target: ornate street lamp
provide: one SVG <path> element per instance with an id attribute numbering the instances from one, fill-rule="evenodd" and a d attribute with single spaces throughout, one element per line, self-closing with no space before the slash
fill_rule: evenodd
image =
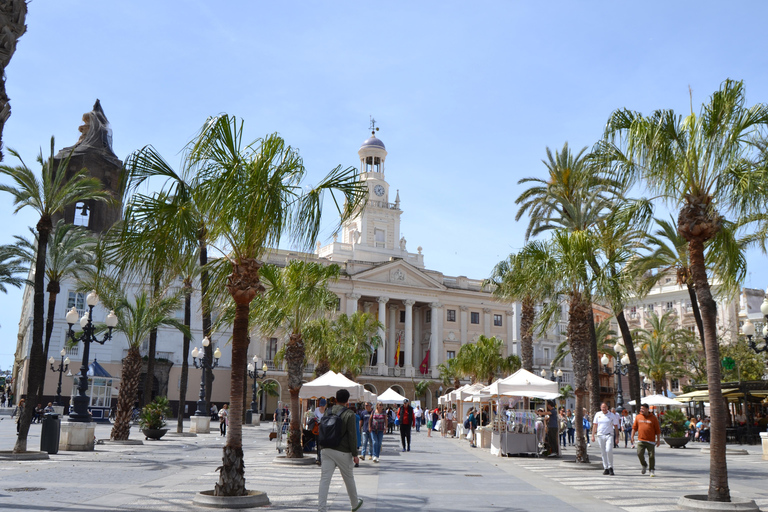
<path id="1" fill-rule="evenodd" d="M 443 393 L 443 387 L 441 384 L 437 390 L 436 388 L 435 395 L 436 399 L 439 399 L 440 395 L 441 397 Z"/>
<path id="2" fill-rule="evenodd" d="M 605 353 L 601 359 L 605 372 L 614 375 L 618 375 L 618 382 L 616 400 L 616 410 L 619 415 L 624 411 L 623 402 L 623 397 L 621 377 L 627 375 L 630 362 L 628 355 L 623 353 L 623 348 L 618 342 L 614 347 L 614 351 L 617 355 L 617 359 L 613 370 L 608 367 L 609 359 Z"/>
<path id="3" fill-rule="evenodd" d="M 201 381 L 199 399 L 197 403 L 197 409 L 194 416 L 209 416 L 210 413 L 206 410 L 206 402 L 205 397 L 206 391 L 205 387 L 206 377 L 206 371 L 211 371 L 218 366 L 218 362 L 221 355 L 219 348 L 217 347 L 213 354 L 214 362 L 209 361 L 206 356 L 204 348 L 210 346 L 210 339 L 206 337 L 202 340 L 203 349 L 194 348 L 192 352 L 193 362 L 195 368 L 202 369 L 201 376 Z"/>
<path id="4" fill-rule="evenodd" d="M 640 375 L 644 377 L 642 381 L 641 382 L 641 388 L 643 393 L 643 397 L 647 396 L 646 395 L 646 392 L 650 390 L 652 381 L 651 380 L 648 376 L 641 372 Z"/>
<path id="5" fill-rule="evenodd" d="M 258 369 L 260 361 L 259 357 L 254 354 L 252 361 L 247 365 L 248 375 L 253 380 L 251 410 L 253 415 L 256 415 L 256 418 L 260 418 L 259 404 L 257 398 L 258 384 L 258 380 L 265 378 L 269 367 L 264 363 L 260 374 Z"/>
<path id="6" fill-rule="evenodd" d="M 550 376 L 550 380 L 554 382 L 557 382 L 559 388 L 562 382 L 563 373 L 561 369 L 556 369 L 558 370 L 553 371 Z M 546 370 L 543 369 L 541 372 L 541 377 L 546 377 Z"/>
<path id="7" fill-rule="evenodd" d="M 96 336 L 95 327 L 92 322 L 93 310 L 98 303 L 98 296 L 94 290 L 87 295 L 86 300 L 88 311 L 80 318 L 79 322 L 83 330 L 81 336 L 76 336 L 73 330 L 73 326 L 78 320 L 78 312 L 74 307 L 66 314 L 66 321 L 69 325 L 68 335 L 73 342 L 83 341 L 83 356 L 78 385 L 78 393 L 73 399 L 73 411 L 69 416 L 70 421 L 77 422 L 91 422 L 92 418 L 88 411 L 89 398 L 86 394 L 88 387 L 88 364 L 90 343 L 95 342 L 102 345 L 111 338 L 113 329 L 119 322 L 113 310 L 108 314 L 105 321 L 108 331 L 100 341 Z"/>
<path id="8" fill-rule="evenodd" d="M 60 406 L 62 405 L 61 395 L 62 381 L 62 377 L 63 373 L 68 371 L 68 367 L 70 363 L 69 357 L 66 357 L 66 349 L 60 350 L 61 360 L 57 370 L 54 366 L 55 362 L 55 358 L 52 356 L 49 358 L 50 368 L 53 372 L 59 372 L 57 391 L 55 401 L 55 405 Z"/>
<path id="9" fill-rule="evenodd" d="M 755 353 L 768 352 L 768 290 L 760 309 L 766 321 L 762 331 L 764 341 L 762 347 L 759 347 L 757 343 L 753 339 L 756 330 L 754 325 L 751 321 L 747 320 L 742 329 L 743 334 L 746 335 L 750 347 Z"/>

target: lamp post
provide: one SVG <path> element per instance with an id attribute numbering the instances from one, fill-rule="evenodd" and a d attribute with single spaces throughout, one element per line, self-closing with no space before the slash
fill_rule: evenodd
<path id="1" fill-rule="evenodd" d="M 61 399 L 62 377 L 63 373 L 68 371 L 68 367 L 70 363 L 69 357 L 66 357 L 66 349 L 60 350 L 61 360 L 57 370 L 54 366 L 55 362 L 56 362 L 53 356 L 49 357 L 50 369 L 54 372 L 59 372 L 57 391 L 55 401 L 55 405 L 61 406 Z"/>
<path id="2" fill-rule="evenodd" d="M 554 382 L 557 382 L 559 388 L 562 382 L 563 373 L 561 369 L 557 369 L 557 370 L 552 371 L 550 376 L 550 380 Z M 546 370 L 542 369 L 541 373 L 540 373 L 542 377 L 546 377 Z"/>
<path id="3" fill-rule="evenodd" d="M 192 352 L 193 362 L 195 368 L 202 369 L 199 399 L 197 403 L 197 409 L 194 416 L 209 416 L 210 413 L 206 409 L 205 391 L 206 371 L 211 371 L 218 366 L 218 362 L 221 355 L 219 348 L 217 347 L 213 355 L 214 361 L 212 362 L 206 357 L 205 350 L 195 347 Z M 208 347 L 210 344 L 210 339 L 206 336 L 202 342 L 203 347 Z"/>
<path id="4" fill-rule="evenodd" d="M 252 414 L 256 415 L 256 419 L 260 419 L 259 405 L 257 400 L 258 380 L 265 378 L 268 370 L 268 366 L 265 362 L 262 367 L 262 372 L 260 375 L 258 368 L 261 359 L 254 355 L 251 363 L 247 364 L 248 376 L 253 379 L 251 408 Z"/>
<path id="5" fill-rule="evenodd" d="M 623 348 L 618 342 L 614 347 L 614 351 L 617 355 L 617 359 L 613 370 L 608 367 L 609 359 L 605 353 L 601 359 L 605 372 L 614 375 L 618 375 L 618 382 L 616 398 L 616 410 L 619 415 L 624 411 L 623 402 L 623 397 L 621 377 L 627 375 L 630 362 L 628 355 L 623 352 Z"/>
<path id="6" fill-rule="evenodd" d="M 755 353 L 768 352 L 768 290 L 760 308 L 761 312 L 765 319 L 765 323 L 762 331 L 763 337 L 763 344 L 761 348 L 753 339 L 756 330 L 754 325 L 751 321 L 747 320 L 742 329 L 743 334 L 746 335 L 750 347 Z"/>
<path id="7" fill-rule="evenodd" d="M 78 312 L 74 307 L 66 314 L 66 321 L 69 325 L 68 335 L 73 342 L 83 341 L 83 357 L 80 372 L 78 387 L 78 393 L 73 399 L 73 411 L 69 416 L 70 421 L 87 423 L 93 421 L 88 411 L 89 399 L 86 394 L 88 387 L 88 369 L 89 349 L 92 342 L 102 344 L 111 339 L 113 328 L 117 325 L 118 320 L 113 310 L 107 315 L 105 323 L 108 328 L 107 332 L 100 341 L 95 334 L 95 328 L 92 321 L 93 309 L 98 303 L 98 296 L 94 290 L 85 297 L 88 310 L 79 320 L 82 330 L 81 336 L 76 336 L 73 330 L 73 326 L 78 320 Z M 59 388 L 61 380 L 61 373 L 60 375 Z"/>
<path id="8" fill-rule="evenodd" d="M 443 393 L 443 387 L 441 384 L 438 389 L 435 391 L 435 395 L 436 399 L 439 399 L 440 395 L 441 397 Z"/>

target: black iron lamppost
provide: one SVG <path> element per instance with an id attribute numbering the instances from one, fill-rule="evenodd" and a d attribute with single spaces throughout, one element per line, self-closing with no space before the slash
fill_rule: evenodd
<path id="1" fill-rule="evenodd" d="M 59 406 L 62 405 L 61 395 L 62 381 L 62 374 L 68 371 L 68 367 L 70 363 L 69 357 L 66 357 L 66 350 L 62 349 L 60 352 L 61 356 L 61 361 L 59 365 L 57 370 L 54 366 L 55 362 L 55 358 L 52 356 L 49 358 L 50 368 L 53 372 L 59 372 L 57 392 L 56 394 L 55 405 Z"/>
<path id="2" fill-rule="evenodd" d="M 616 400 L 616 411 L 619 415 L 624 411 L 623 402 L 623 397 L 621 377 L 627 375 L 630 362 L 628 355 L 623 353 L 623 348 L 618 342 L 614 347 L 614 351 L 617 356 L 615 366 L 613 370 L 608 367 L 609 359 L 605 353 L 601 359 L 605 371 L 607 373 L 618 376 L 618 382 Z"/>
<path id="3" fill-rule="evenodd" d="M 743 334 L 746 335 L 750 347 L 755 353 L 768 352 L 768 290 L 760 309 L 766 321 L 762 331 L 764 343 L 761 348 L 753 339 L 756 330 L 754 325 L 751 321 L 747 320 L 742 329 Z"/>
<path id="4" fill-rule="evenodd" d="M 81 336 L 76 336 L 73 330 L 74 323 L 78 321 L 78 313 L 74 307 L 67 313 L 66 320 L 69 325 L 68 335 L 73 342 L 83 341 L 83 356 L 78 385 L 78 393 L 73 399 L 73 411 L 69 416 L 70 421 L 77 422 L 91 422 L 92 418 L 88 410 L 89 398 L 86 394 L 88 387 L 88 371 L 89 349 L 92 342 L 102 344 L 111 339 L 113 329 L 119 322 L 113 310 L 108 314 L 105 321 L 108 331 L 100 341 L 96 336 L 95 327 L 92 321 L 94 307 L 98 302 L 98 296 L 94 290 L 85 297 L 88 310 L 79 320 L 82 330 Z M 61 373 L 59 381 L 61 383 Z"/>
<path id="5" fill-rule="evenodd" d="M 268 366 L 265 362 L 262 367 L 261 374 L 258 369 L 260 360 L 261 359 L 254 355 L 252 361 L 247 366 L 248 372 L 248 376 L 253 379 L 252 392 L 251 413 L 257 417 L 255 418 L 260 418 L 259 406 L 257 398 L 258 384 L 258 380 L 265 378 L 268 370 Z"/>
<path id="6" fill-rule="evenodd" d="M 211 371 L 218 366 L 218 362 L 221 355 L 219 348 L 217 347 L 213 354 L 214 362 L 209 361 L 205 354 L 205 350 L 195 347 L 192 352 L 193 362 L 195 368 L 202 369 L 201 376 L 201 381 L 199 399 L 197 403 L 197 409 L 194 416 L 209 416 L 210 412 L 206 411 L 206 402 L 205 397 L 206 391 L 205 387 L 206 377 L 206 371 Z M 210 344 L 210 339 L 206 336 L 202 342 L 203 347 L 208 347 Z"/>
<path id="7" fill-rule="evenodd" d="M 562 382 L 563 373 L 561 369 L 558 369 L 551 372 L 550 379 L 553 382 L 557 382 L 559 388 Z M 546 370 L 542 368 L 540 375 L 545 378 L 546 376 Z"/>

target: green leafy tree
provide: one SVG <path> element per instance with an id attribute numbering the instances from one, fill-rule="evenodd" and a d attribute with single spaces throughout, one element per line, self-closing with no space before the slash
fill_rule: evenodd
<path id="1" fill-rule="evenodd" d="M 0 150 L 2 150 L 2 136 L 5 124 L 11 115 L 10 100 L 6 93 L 5 80 L 5 71 L 14 55 L 18 39 L 22 37 L 26 30 L 27 1 L 23 0 L 5 3 L 2 10 L 2 19 L 4 47 L 0 54 Z M 0 151 L 0 161 L 4 159 L 1 151 Z"/>
<path id="2" fill-rule="evenodd" d="M 46 261 L 50 236 L 53 229 L 53 216 L 62 212 L 66 206 L 82 201 L 107 201 L 111 198 L 108 193 L 103 191 L 100 181 L 94 178 L 90 178 L 84 169 L 68 175 L 69 158 L 62 159 L 58 166 L 54 165 L 54 139 L 51 137 L 51 156 L 44 160 L 41 150 L 37 160 L 41 167 L 40 179 L 23 161 L 18 153 L 9 149 L 9 153 L 19 159 L 21 165 L 14 167 L 4 165 L 0 166 L 0 175 L 10 178 L 12 184 L 0 184 L 0 191 L 7 192 L 13 197 L 14 213 L 26 207 L 32 208 L 39 216 L 36 228 L 38 239 L 35 261 L 32 338 L 30 346 L 28 386 L 26 390 L 29 404 L 41 402 L 41 393 L 46 371 L 46 356 L 43 351 L 44 319 L 44 304 Z M 15 453 L 25 452 L 27 447 L 27 436 L 34 411 L 34 407 L 26 407 L 19 421 L 19 433 L 14 448 Z"/>
<path id="3" fill-rule="evenodd" d="M 16 247 L 9 245 L 2 245 L 0 248 L 0 292 L 7 293 L 7 286 L 11 286 L 19 288 L 25 283 L 25 279 L 20 275 L 29 271 L 29 266 L 26 266 L 23 261 L 18 258 Z"/>
<path id="4" fill-rule="evenodd" d="M 725 382 L 758 381 L 762 380 L 766 367 L 765 355 L 755 353 L 749 346 L 745 338 L 740 336 L 736 344 L 721 344 L 721 361 L 727 358 L 733 359 L 735 364 L 732 369 L 723 367 L 722 380 Z"/>
<path id="5" fill-rule="evenodd" d="M 678 233 L 689 242 L 690 269 L 702 317 L 707 360 L 708 388 L 711 400 L 710 482 L 708 496 L 709 501 L 730 501 L 725 451 L 726 443 L 727 406 L 722 397 L 719 349 L 717 341 L 717 308 L 711 292 L 705 256 L 705 244 L 719 235 L 728 214 L 734 223 L 745 217 L 765 212 L 765 198 L 768 193 L 768 167 L 759 157 L 759 149 L 754 144 L 768 126 L 768 106 L 759 104 L 747 108 L 743 82 L 726 80 L 701 109 L 699 115 L 692 111 L 685 118 L 670 110 L 658 110 L 647 116 L 625 109 L 616 110 L 608 120 L 605 139 L 597 145 L 594 152 L 606 165 L 612 165 L 618 179 L 629 184 L 642 182 L 652 194 L 659 196 L 680 207 L 677 222 Z M 721 256 L 729 259 L 738 258 L 738 246 L 727 245 L 731 252 Z"/>
<path id="6" fill-rule="evenodd" d="M 438 364 L 438 369 L 441 381 L 447 387 L 451 387 L 458 389 L 461 385 L 460 379 L 464 376 L 459 367 L 459 362 L 455 357 L 445 362 Z"/>

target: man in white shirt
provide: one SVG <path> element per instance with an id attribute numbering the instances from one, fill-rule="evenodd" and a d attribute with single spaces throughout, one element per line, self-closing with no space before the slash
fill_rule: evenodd
<path id="1" fill-rule="evenodd" d="M 603 475 L 614 475 L 613 462 L 613 457 L 614 437 L 617 433 L 618 427 L 613 416 L 609 411 L 607 404 L 603 402 L 601 405 L 601 410 L 595 414 L 593 421 L 592 442 L 598 441 L 601 452 L 601 456 L 604 469 Z"/>
<path id="2" fill-rule="evenodd" d="M 420 405 L 416 405 L 418 406 L 414 409 L 415 423 L 416 432 L 419 432 L 422 421 L 423 414 L 423 410 L 421 409 Z"/>

